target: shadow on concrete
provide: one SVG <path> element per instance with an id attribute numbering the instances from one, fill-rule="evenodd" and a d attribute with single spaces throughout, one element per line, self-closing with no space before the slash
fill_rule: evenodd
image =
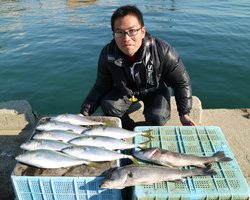
<path id="1" fill-rule="evenodd" d="M 25 129 L 19 132 L 16 132 L 17 135 L 10 135 L 10 134 L 8 130 L 8 134 L 4 135 L 3 131 L 0 136 L 0 186 L 1 190 L 0 195 L 0 199 L 3 200 L 9 200 L 14 199 L 14 192 L 11 183 L 11 174 L 17 162 L 16 163 L 15 157 L 19 154 L 21 153 L 20 145 L 24 142 L 28 140 L 32 133 L 32 129 L 28 129 L 28 130 Z"/>

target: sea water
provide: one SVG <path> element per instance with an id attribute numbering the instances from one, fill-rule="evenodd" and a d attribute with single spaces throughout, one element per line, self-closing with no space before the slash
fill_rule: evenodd
<path id="1" fill-rule="evenodd" d="M 235 0 L 213 0 L 209 1 L 191 0 L 159 0 L 155 1 L 147 0 L 128 1 L 124 0 L 24 0 L 16 1 L 0 0 L 0 101 L 27 99 L 38 114 L 78 113 L 82 102 L 95 82 L 98 57 L 102 47 L 112 39 L 112 33 L 110 29 L 110 18 L 114 10 L 119 6 L 127 4 L 137 5 L 143 13 L 146 28 L 152 35 L 162 38 L 175 47 L 188 71 L 192 82 L 193 94 L 201 99 L 203 108 L 237 108 L 250 107 L 250 7 L 250 1 L 246 0 L 239 1 Z"/>

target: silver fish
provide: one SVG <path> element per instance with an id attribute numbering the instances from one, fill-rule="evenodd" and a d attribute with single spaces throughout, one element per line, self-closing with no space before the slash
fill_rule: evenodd
<path id="1" fill-rule="evenodd" d="M 69 147 L 62 150 L 62 152 L 71 156 L 73 156 L 77 158 L 95 162 L 110 161 L 126 158 L 130 159 L 133 161 L 135 161 L 136 160 L 132 157 L 134 156 L 122 154 L 115 151 L 110 150 L 98 147 L 90 146 L 72 146 L 74 147 Z"/>
<path id="2" fill-rule="evenodd" d="M 112 150 L 120 150 L 136 148 L 146 148 L 148 143 L 151 141 L 147 141 L 143 143 L 139 144 L 132 144 L 127 142 L 123 140 L 105 136 L 99 136 L 83 135 L 83 136 L 76 138 L 72 139 L 69 143 L 80 146 L 86 145 L 88 146 L 92 146 L 101 147 Z"/>
<path id="3" fill-rule="evenodd" d="M 140 132 L 130 131 L 122 128 L 114 127 L 98 127 L 94 128 L 88 129 L 82 132 L 82 134 L 87 135 L 103 136 L 112 137 L 118 139 L 132 138 L 138 135 L 143 135 L 150 138 L 151 137 L 152 137 L 149 132 L 150 132 L 150 130 L 145 132 Z"/>
<path id="4" fill-rule="evenodd" d="M 40 168 L 47 168 L 45 169 L 54 168 L 68 167 L 72 166 L 85 164 L 87 165 L 91 164 L 91 163 L 85 160 L 80 159 L 58 152 L 55 151 L 42 149 L 43 150 L 26 151 L 25 153 L 18 155 L 15 159 L 20 162 L 29 165 L 34 166 Z"/>
<path id="5" fill-rule="evenodd" d="M 81 134 L 81 133 L 88 128 L 64 122 L 52 121 L 47 121 L 49 122 L 42 123 L 37 126 L 36 129 L 41 131 L 46 130 L 46 131 L 51 130 L 61 130 L 70 131 Z"/>
<path id="6" fill-rule="evenodd" d="M 189 166 L 190 165 L 199 167 L 204 168 L 206 168 L 206 164 L 212 163 L 215 162 L 224 162 L 231 161 L 232 159 L 228 157 L 226 157 L 223 151 L 219 151 L 214 154 L 211 156 L 201 157 L 203 156 L 198 156 L 190 154 L 178 153 L 162 149 L 156 148 L 147 148 L 149 149 L 144 149 L 140 151 L 134 152 L 133 154 L 136 158 L 154 163 L 166 166 L 175 167 Z"/>
<path id="7" fill-rule="evenodd" d="M 200 176 L 209 176 L 214 175 L 217 173 L 210 168 L 204 168 L 186 169 L 180 170 L 182 169 L 171 168 L 163 166 L 149 165 L 125 165 L 127 166 L 117 168 L 113 171 L 106 177 L 104 179 L 100 186 L 101 188 L 118 189 L 122 189 L 129 186 L 142 185 L 157 183 L 164 181 L 183 182 L 185 177 Z"/>
<path id="8" fill-rule="evenodd" d="M 72 146 L 74 144 L 71 144 L 59 141 L 53 140 L 39 140 L 33 139 L 35 140 L 30 140 L 22 144 L 21 145 L 20 147 L 25 150 L 32 151 L 30 150 L 45 149 L 57 151 L 60 151 L 65 148 L 68 147 Z"/>
<path id="9" fill-rule="evenodd" d="M 56 130 L 52 130 L 50 131 L 44 131 L 35 133 L 35 136 L 34 134 L 33 139 L 37 139 L 42 140 L 40 139 L 52 140 L 56 140 L 64 142 L 67 142 L 71 140 L 80 136 L 78 133 L 70 132 L 72 131 Z"/>
<path id="10" fill-rule="evenodd" d="M 76 125 L 90 126 L 91 125 L 103 125 L 106 123 L 99 122 L 89 119 L 86 118 L 86 117 L 75 114 L 60 114 L 60 115 L 49 117 L 51 121 L 52 120 L 62 122 L 64 122 Z"/>

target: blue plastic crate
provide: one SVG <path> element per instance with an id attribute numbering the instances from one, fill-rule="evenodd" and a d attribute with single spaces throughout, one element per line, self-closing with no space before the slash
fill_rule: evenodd
<path id="1" fill-rule="evenodd" d="M 103 178 L 104 177 L 47 177 L 43 176 L 39 177 L 27 176 L 12 176 L 11 178 L 15 191 L 17 200 L 117 200 L 121 199 L 121 194 L 120 190 L 102 189 L 99 186 Z"/>
<path id="2" fill-rule="evenodd" d="M 99 187 L 104 177 L 100 176 L 94 176 L 96 177 L 85 175 L 87 176 L 60 176 L 53 174 L 53 176 L 29 176 L 20 174 L 21 169 L 26 165 L 20 165 L 18 162 L 12 173 L 11 178 L 12 184 L 17 200 L 118 200 L 122 199 L 121 194 L 121 190 L 102 189 Z M 97 116 L 90 116 L 89 118 L 93 120 L 104 122 L 115 127 L 121 127 L 121 120 L 115 117 Z M 117 161 L 112 167 L 119 166 L 119 161 Z M 38 124 L 41 122 L 39 120 Z"/>
<path id="3" fill-rule="evenodd" d="M 220 128 L 215 126 L 197 126 L 193 127 L 187 126 L 141 126 L 134 129 L 138 132 L 151 129 L 154 137 L 150 143 L 150 147 L 156 147 L 182 153 L 187 153 L 202 156 L 209 156 L 218 151 L 224 151 L 227 156 L 232 158 L 234 160 L 229 162 L 213 163 L 213 167 L 216 171 L 217 175 L 211 177 L 205 176 L 200 176 L 186 179 L 185 183 L 163 182 L 151 185 L 141 185 L 133 187 L 133 199 L 136 200 L 178 200 L 176 199 L 189 200 L 203 199 L 210 200 L 224 199 L 237 200 L 250 199 L 250 192 L 249 187 L 229 146 Z M 134 143 L 140 143 L 148 139 L 142 136 L 136 136 Z"/>

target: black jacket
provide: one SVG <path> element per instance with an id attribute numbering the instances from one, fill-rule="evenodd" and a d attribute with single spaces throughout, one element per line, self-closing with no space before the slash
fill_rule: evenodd
<path id="1" fill-rule="evenodd" d="M 101 99 L 114 87 L 120 90 L 125 95 L 129 97 L 133 95 L 137 97 L 145 95 L 149 92 L 157 90 L 162 84 L 165 84 L 173 89 L 178 109 L 179 115 L 183 115 L 189 113 L 192 107 L 192 99 L 191 86 L 189 76 L 184 66 L 175 50 L 166 42 L 152 36 L 147 33 L 144 39 L 141 47 L 138 51 L 137 59 L 134 63 L 130 63 L 128 56 L 122 53 L 118 48 L 114 40 L 113 40 L 103 48 L 99 58 L 96 82 L 81 106 L 81 113 L 90 115 L 95 112 L 95 111 L 100 104 Z M 131 73 L 131 67 L 134 66 L 134 79 Z"/>

